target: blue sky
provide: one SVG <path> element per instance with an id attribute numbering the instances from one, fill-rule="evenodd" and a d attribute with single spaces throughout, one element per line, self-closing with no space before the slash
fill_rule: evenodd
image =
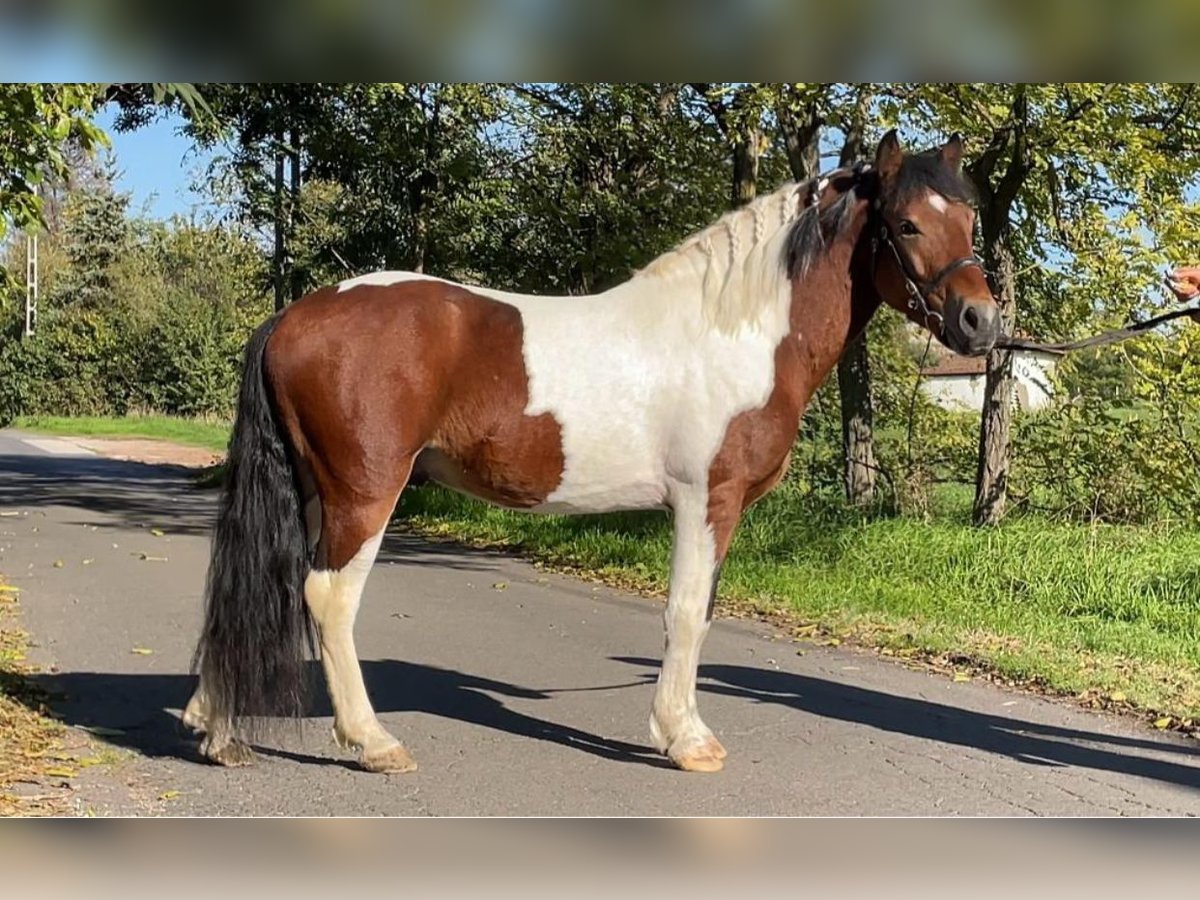
<path id="1" fill-rule="evenodd" d="M 177 214 L 187 217 L 211 205 L 205 197 L 194 192 L 191 187 L 212 157 L 213 153 L 197 150 L 190 139 L 181 133 L 183 120 L 176 115 L 163 118 L 135 131 L 120 133 L 113 128 L 115 109 L 109 108 L 101 111 L 96 121 L 109 135 L 118 172 L 118 189 L 131 194 L 131 210 L 154 218 L 165 219 Z"/>

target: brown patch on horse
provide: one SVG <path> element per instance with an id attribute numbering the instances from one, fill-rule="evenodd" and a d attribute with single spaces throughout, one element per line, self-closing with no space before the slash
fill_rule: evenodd
<path id="1" fill-rule="evenodd" d="M 415 462 L 424 472 L 450 486 L 507 506 L 526 508 L 541 503 L 560 483 L 564 464 L 560 426 L 550 413 L 526 417 L 529 393 L 523 353 L 523 324 L 518 309 L 454 285 L 432 280 L 412 280 L 384 286 L 364 285 L 342 292 L 327 287 L 287 308 L 266 348 L 265 367 L 276 406 L 300 466 L 309 469 L 324 511 L 318 561 L 322 568 L 339 569 L 384 526 Z"/>

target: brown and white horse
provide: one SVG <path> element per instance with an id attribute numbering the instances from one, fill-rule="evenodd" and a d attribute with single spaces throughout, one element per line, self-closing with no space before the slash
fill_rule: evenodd
<path id="1" fill-rule="evenodd" d="M 874 164 L 844 169 L 814 183 L 789 185 L 722 218 L 617 287 L 593 297 L 549 298 L 509 294 L 409 273 L 385 272 L 356 278 L 306 296 L 259 328 L 249 344 L 207 587 L 206 620 L 197 653 L 200 682 L 183 720 L 206 735 L 201 749 L 214 762 L 248 763 L 251 753 L 238 737 L 238 723 L 263 715 L 300 714 L 305 652 L 314 622 L 335 716 L 334 737 L 372 771 L 409 771 L 416 763 L 377 719 L 366 693 L 352 634 L 360 598 L 394 505 L 415 468 L 447 486 L 507 507 L 551 514 L 662 508 L 673 514 L 674 538 L 664 657 L 649 722 L 653 743 L 681 769 L 720 770 L 726 751 L 698 714 L 696 694 L 697 659 L 710 622 L 718 574 L 739 517 L 783 477 L 802 413 L 812 394 L 883 301 L 921 324 L 957 352 L 983 355 L 999 335 L 999 315 L 972 247 L 973 214 L 957 136 L 938 150 L 906 156 L 893 132 L 880 143 Z"/>

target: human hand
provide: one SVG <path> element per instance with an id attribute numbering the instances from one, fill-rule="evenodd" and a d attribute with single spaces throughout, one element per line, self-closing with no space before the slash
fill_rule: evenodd
<path id="1" fill-rule="evenodd" d="M 1175 295 L 1180 302 L 1188 302 L 1200 295 L 1200 266 L 1184 266 L 1175 269 L 1167 274 L 1166 279 L 1167 286 Z"/>

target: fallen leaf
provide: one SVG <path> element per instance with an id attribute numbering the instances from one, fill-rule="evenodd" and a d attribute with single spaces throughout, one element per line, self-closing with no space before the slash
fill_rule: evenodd
<path id="1" fill-rule="evenodd" d="M 498 591 L 506 590 L 507 586 L 508 586 L 506 582 L 497 582 L 492 584 L 492 588 Z"/>
<path id="2" fill-rule="evenodd" d="M 968 682 L 971 680 L 971 676 L 969 674 L 960 672 L 956 672 L 953 677 L 953 682 L 958 683 Z"/>
<path id="3" fill-rule="evenodd" d="M 129 554 L 136 557 L 143 561 L 152 561 L 167 562 L 168 558 L 164 556 L 154 556 L 141 552 L 134 552 Z"/>
<path id="4" fill-rule="evenodd" d="M 1125 693 L 1121 691 L 1114 691 L 1109 696 L 1109 698 L 1112 702 L 1117 703 L 1125 702 L 1127 698 Z"/>
<path id="5" fill-rule="evenodd" d="M 43 774 L 48 776 L 64 778 L 74 778 L 77 774 L 75 770 L 67 767 L 58 767 L 44 770 Z"/>
<path id="6" fill-rule="evenodd" d="M 82 560 L 82 565 L 86 566 L 91 564 L 94 562 L 94 558 L 86 558 Z"/>
<path id="7" fill-rule="evenodd" d="M 64 568 L 64 561 L 60 559 L 53 562 L 53 568 Z"/>
<path id="8" fill-rule="evenodd" d="M 1167 716 L 1156 719 L 1153 724 L 1156 729 L 1162 730 L 1168 728 L 1172 722 L 1172 717 Z"/>
<path id="9" fill-rule="evenodd" d="M 159 800 L 164 801 L 170 800 L 178 797 L 180 792 L 177 790 L 168 790 L 159 795 Z"/>
<path id="10" fill-rule="evenodd" d="M 134 654 L 143 655 L 150 655 L 154 652 L 152 649 L 143 647 L 133 647 L 130 652 Z"/>
<path id="11" fill-rule="evenodd" d="M 164 531 L 160 529 L 156 528 L 152 528 L 149 533 L 156 537 L 160 537 L 164 536 Z"/>
<path id="12" fill-rule="evenodd" d="M 819 642 L 819 646 L 836 647 L 841 645 L 841 640 L 837 638 L 829 638 L 829 639 Z"/>

